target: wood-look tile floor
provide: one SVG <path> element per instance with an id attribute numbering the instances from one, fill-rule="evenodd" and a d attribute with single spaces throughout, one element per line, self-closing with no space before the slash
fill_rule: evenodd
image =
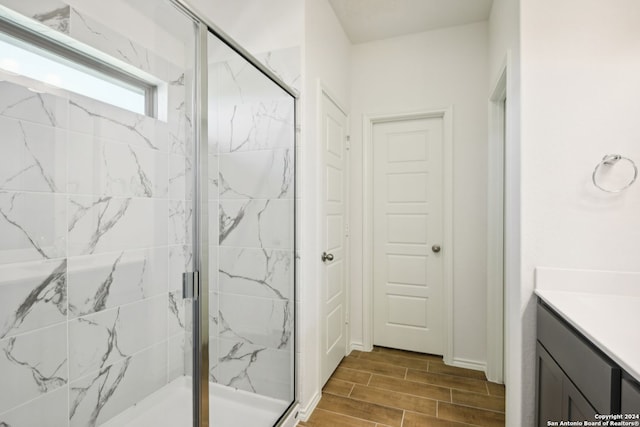
<path id="1" fill-rule="evenodd" d="M 447 366 L 443 362 L 442 357 L 379 347 L 375 347 L 373 352 L 353 352 L 343 360 L 323 389 L 322 398 L 307 422 L 301 422 L 298 426 L 318 427 L 420 427 L 504 426 L 505 390 L 503 385 L 488 382 L 483 372 Z"/>

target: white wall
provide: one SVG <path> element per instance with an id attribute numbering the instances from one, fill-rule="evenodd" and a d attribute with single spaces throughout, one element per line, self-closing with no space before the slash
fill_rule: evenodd
<path id="1" fill-rule="evenodd" d="M 506 426 L 525 425 L 531 424 L 532 404 L 533 376 L 523 374 L 523 354 L 530 354 L 531 348 L 527 348 L 527 353 L 523 353 L 522 340 L 522 316 L 530 316 L 530 310 L 525 314 L 521 308 L 520 289 L 521 280 L 520 269 L 521 261 L 520 220 L 521 216 L 520 185 L 521 180 L 520 99 L 520 17 L 519 0 L 494 0 L 489 21 L 489 83 L 492 91 L 502 71 L 503 67 L 507 66 L 507 93 L 505 161 L 505 303 L 505 364 L 504 369 L 507 394 L 506 399 Z"/>
<path id="2" fill-rule="evenodd" d="M 320 390 L 319 331 L 320 289 L 319 276 L 321 245 L 322 240 L 317 225 L 322 220 L 315 214 L 319 211 L 321 166 L 318 159 L 322 158 L 322 146 L 318 139 L 318 101 L 317 84 L 319 78 L 344 107 L 348 107 L 349 93 L 349 66 L 350 44 L 331 7 L 326 0 L 307 0 L 305 4 L 305 41 L 303 49 L 303 80 L 301 104 L 302 145 L 299 149 L 300 158 L 298 165 L 303 172 L 299 182 L 304 203 L 300 207 L 299 221 L 301 242 L 301 277 L 299 285 L 300 310 L 299 315 L 299 344 L 301 363 L 298 380 L 303 415 L 310 415 L 309 407 L 319 396 Z"/>
<path id="3" fill-rule="evenodd" d="M 363 290 L 362 265 L 362 185 L 362 126 L 363 114 L 396 113 L 453 106 L 454 208 L 454 279 L 454 359 L 484 364 L 486 355 L 486 249 L 487 145 L 488 45 L 487 22 L 473 24 L 355 45 L 352 50 L 351 75 L 351 176 L 352 272 L 351 276 L 352 320 L 352 339 L 355 344 L 362 344 L 362 294 Z"/>
<path id="4" fill-rule="evenodd" d="M 596 0 L 532 0 L 521 3 L 522 71 L 522 236 L 523 250 L 522 259 L 523 361 L 523 390 L 524 395 L 523 416 L 532 415 L 534 362 L 535 323 L 532 313 L 535 303 L 532 293 L 535 266 L 634 271 L 640 270 L 640 183 L 620 195 L 610 195 L 595 189 L 591 182 L 591 174 L 595 166 L 606 153 L 620 153 L 640 162 L 640 130 L 637 125 L 640 113 L 640 36 L 638 29 L 640 3 L 635 0 L 619 0 L 604 2 Z"/>
<path id="5" fill-rule="evenodd" d="M 303 28 L 304 2 L 299 0 L 236 0 L 232 1 L 224 0 L 186 0 L 208 18 L 223 31 L 229 35 L 245 49 L 254 54 L 297 46 L 301 46 L 304 35 Z"/>

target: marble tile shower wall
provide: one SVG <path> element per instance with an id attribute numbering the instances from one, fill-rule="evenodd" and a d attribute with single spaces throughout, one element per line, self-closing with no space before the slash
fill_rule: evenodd
<path id="1" fill-rule="evenodd" d="M 292 400 L 293 366 L 294 261 L 293 253 L 294 231 L 294 102 L 240 58 L 210 65 L 210 153 L 210 177 L 217 177 L 210 183 L 211 213 L 218 212 L 219 222 L 211 224 L 211 241 L 220 245 L 210 247 L 212 271 L 219 271 L 211 280 L 210 306 L 211 322 L 210 380 L 214 382 L 286 401 Z M 264 63 L 290 83 L 297 84 L 299 72 L 299 50 L 294 48 L 267 53 L 261 57 Z"/>
<path id="2" fill-rule="evenodd" d="M 190 113 L 185 109 L 189 76 L 131 41 L 101 27 L 99 32 L 76 37 L 93 46 L 107 38 L 136 52 L 138 56 L 128 55 L 130 64 L 141 67 L 168 82 L 168 121 L 138 115 L 74 94 L 33 92 L 20 84 L 0 82 L 0 310 L 0 426 L 62 426 L 83 427 L 99 425 L 185 372 L 184 306 L 180 297 L 181 275 L 190 263 L 190 189 L 186 178 L 190 173 Z M 80 13 L 68 8 L 71 24 L 90 21 L 72 18 Z M 60 28 L 67 34 L 74 33 L 68 22 Z"/>

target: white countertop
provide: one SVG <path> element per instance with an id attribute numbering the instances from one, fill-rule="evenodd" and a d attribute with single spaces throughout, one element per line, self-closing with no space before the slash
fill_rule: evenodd
<path id="1" fill-rule="evenodd" d="M 613 272 L 536 268 L 536 294 L 589 340 L 637 380 L 640 381 L 640 273 L 632 272 Z"/>

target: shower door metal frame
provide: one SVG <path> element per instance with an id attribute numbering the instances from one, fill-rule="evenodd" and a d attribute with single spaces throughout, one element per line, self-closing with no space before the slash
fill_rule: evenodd
<path id="1" fill-rule="evenodd" d="M 193 427 L 209 427 L 209 250 L 209 239 L 208 166 L 208 34 L 212 34 L 293 98 L 294 105 L 293 182 L 294 195 L 293 199 L 293 290 L 292 295 L 293 319 L 293 399 L 287 409 L 276 422 L 278 426 L 291 414 L 297 404 L 297 317 L 296 308 L 297 280 L 296 253 L 297 249 L 296 220 L 297 214 L 296 210 L 297 182 L 296 155 L 298 140 L 297 126 L 298 122 L 298 93 L 222 30 L 184 0 L 170 0 L 174 5 L 192 18 L 197 28 L 196 43 L 196 60 L 193 110 L 196 121 L 194 152 L 194 164 L 197 169 L 193 176 L 194 180 L 193 215 L 193 266 L 196 280 L 192 307 L 193 349 Z"/>

